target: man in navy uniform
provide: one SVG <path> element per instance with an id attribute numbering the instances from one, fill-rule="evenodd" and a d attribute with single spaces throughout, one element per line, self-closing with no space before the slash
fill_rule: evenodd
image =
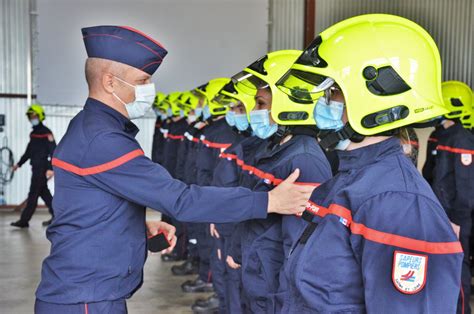
<path id="1" fill-rule="evenodd" d="M 53 215 L 52 200 L 53 198 L 47 184 L 48 178 L 53 176 L 51 160 L 56 144 L 54 137 L 50 129 L 46 127 L 43 123 L 45 119 L 45 113 L 43 107 L 37 104 L 32 104 L 28 109 L 26 113 L 28 119 L 32 125 L 33 129 L 30 135 L 30 140 L 25 152 L 17 164 L 13 168 L 14 172 L 29 160 L 32 168 L 32 175 L 30 189 L 27 200 L 26 206 L 23 211 L 19 220 L 11 223 L 11 226 L 22 228 L 28 228 L 30 219 L 31 219 L 36 209 L 39 196 L 43 199 L 52 217 Z M 47 226 L 51 223 L 51 219 L 43 222 L 43 226 Z"/>
<path id="2" fill-rule="evenodd" d="M 135 138 L 138 129 L 130 120 L 143 116 L 150 107 L 155 96 L 154 84 L 150 83 L 151 77 L 161 63 L 167 52 L 161 44 L 142 33 L 129 27 L 100 26 L 82 29 L 83 36 L 88 55 L 85 70 L 90 93 L 84 108 L 71 122 L 65 135 L 56 149 L 52 163 L 55 170 L 55 217 L 46 234 L 52 245 L 50 255 L 45 259 L 42 269 L 42 278 L 36 293 L 35 313 L 127 313 L 126 301 L 143 283 L 143 267 L 146 257 L 146 234 L 155 235 L 161 229 L 171 229 L 164 222 L 145 222 L 145 206 L 158 210 L 181 221 L 190 222 L 235 222 L 248 219 L 265 218 L 267 213 L 294 214 L 302 212 L 313 188 L 293 184 L 299 174 L 299 169 L 288 177 L 286 181 L 270 192 L 253 192 L 244 188 L 226 188 L 190 186 L 172 178 L 166 170 L 146 157 Z"/>

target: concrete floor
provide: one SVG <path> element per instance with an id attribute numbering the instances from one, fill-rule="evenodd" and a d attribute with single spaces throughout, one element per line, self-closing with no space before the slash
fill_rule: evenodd
<path id="1" fill-rule="evenodd" d="M 50 217 L 45 211 L 40 211 L 35 214 L 28 229 L 19 229 L 9 226 L 10 222 L 17 220 L 19 214 L 0 210 L 0 313 L 25 314 L 33 313 L 35 298 L 34 294 L 40 278 L 41 263 L 49 251 L 50 244 L 45 235 L 45 229 L 40 223 Z M 144 285 L 128 302 L 128 309 L 130 314 L 147 314 L 151 313 L 170 314 L 192 313 L 190 306 L 197 297 L 206 297 L 210 294 L 188 294 L 182 293 L 180 287 L 181 283 L 194 277 L 176 277 L 171 275 L 170 269 L 173 264 L 161 262 L 160 255 L 150 255 L 145 266 Z M 148 212 L 148 219 L 159 219 L 159 214 L 152 212 Z M 474 308 L 474 299 L 471 295 L 471 308 Z"/>
<path id="2" fill-rule="evenodd" d="M 40 223 L 49 218 L 48 214 L 44 211 L 37 212 L 33 218 L 28 229 L 18 229 L 8 225 L 18 219 L 18 213 L 0 211 L 0 313 L 28 314 L 33 312 L 35 298 L 34 294 L 40 278 L 41 263 L 50 250 L 50 243 L 45 236 L 45 229 Z M 144 285 L 128 302 L 128 309 L 130 314 L 140 314 L 159 313 L 168 314 L 191 313 L 190 307 L 196 298 L 209 296 L 207 294 L 186 294 L 181 292 L 181 283 L 194 277 L 176 277 L 171 275 L 170 269 L 173 264 L 161 262 L 160 255 L 150 255 L 145 266 Z M 150 212 L 148 219 L 159 219 L 159 215 Z"/>

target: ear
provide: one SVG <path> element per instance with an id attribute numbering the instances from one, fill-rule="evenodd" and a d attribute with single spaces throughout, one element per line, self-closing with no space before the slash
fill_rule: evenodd
<path id="1" fill-rule="evenodd" d="M 342 120 L 345 125 L 348 121 L 347 107 L 345 105 L 344 108 L 342 119 Z"/>
<path id="2" fill-rule="evenodd" d="M 102 85 L 104 90 L 110 94 L 112 94 L 114 91 L 114 86 L 115 82 L 113 78 L 113 75 L 109 73 L 105 73 L 102 77 Z"/>

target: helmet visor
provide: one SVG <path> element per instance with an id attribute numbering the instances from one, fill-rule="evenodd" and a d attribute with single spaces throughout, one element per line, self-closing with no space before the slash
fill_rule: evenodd
<path id="1" fill-rule="evenodd" d="M 321 92 L 324 91 L 333 86 L 335 82 L 332 78 L 313 73 L 303 71 L 294 69 L 290 69 L 277 83 L 277 87 L 294 101 L 305 104 L 316 102 L 321 95 Z"/>
<path id="2" fill-rule="evenodd" d="M 268 83 L 256 76 L 252 74 L 245 71 L 242 71 L 232 77 L 232 81 L 236 89 L 246 94 L 251 96 L 255 96 L 260 89 L 264 89 L 269 87 Z"/>
<path id="3" fill-rule="evenodd" d="M 226 95 L 219 93 L 215 98 L 214 96 L 213 102 L 223 106 L 232 108 L 233 107 L 238 104 L 239 100 L 236 99 L 227 95 Z"/>

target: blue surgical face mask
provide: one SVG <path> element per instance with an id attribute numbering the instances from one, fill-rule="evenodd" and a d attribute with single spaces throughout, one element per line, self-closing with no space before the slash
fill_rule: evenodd
<path id="1" fill-rule="evenodd" d="M 250 113 L 250 124 L 256 136 L 262 139 L 266 139 L 270 137 L 275 134 L 278 129 L 278 124 L 271 124 L 270 119 L 270 114 L 269 110 L 265 109 L 263 110 L 255 110 Z"/>
<path id="2" fill-rule="evenodd" d="M 202 107 L 198 107 L 200 108 L 197 108 L 194 110 L 196 115 L 196 117 L 199 117 L 197 118 L 201 117 L 201 116 L 203 112 L 203 108 Z"/>
<path id="3" fill-rule="evenodd" d="M 187 118 L 188 124 L 190 124 L 196 121 L 197 120 L 197 116 L 194 114 L 188 114 Z"/>
<path id="4" fill-rule="evenodd" d="M 180 110 L 180 116 L 181 118 L 185 117 L 185 113 L 184 110 Z"/>
<path id="5" fill-rule="evenodd" d="M 249 125 L 247 114 L 235 114 L 234 119 L 236 128 L 240 131 L 244 131 L 248 129 Z"/>
<path id="6" fill-rule="evenodd" d="M 314 118 L 316 122 L 317 127 L 322 130 L 333 130 L 338 131 L 344 127 L 344 123 L 342 120 L 344 109 L 344 103 L 331 100 L 328 105 L 325 97 L 320 97 L 318 100 L 314 109 Z M 351 142 L 349 139 L 345 139 L 338 142 L 334 149 L 337 150 L 346 150 Z"/>
<path id="7" fill-rule="evenodd" d="M 203 116 L 204 120 L 207 120 L 212 116 L 209 106 L 206 105 L 203 110 Z"/>
<path id="8" fill-rule="evenodd" d="M 344 109 L 344 103 L 331 100 L 328 105 L 325 97 L 320 97 L 318 100 L 314 109 L 314 118 L 316 122 L 317 127 L 322 130 L 339 130 L 343 128 L 344 124 L 342 120 Z"/>
<path id="9" fill-rule="evenodd" d="M 166 113 L 160 112 L 160 116 L 162 121 L 166 120 L 168 117 L 168 115 Z"/>
<path id="10" fill-rule="evenodd" d="M 168 108 L 167 111 L 167 115 L 168 117 L 172 117 L 173 115 L 172 109 L 170 108 Z"/>
<path id="11" fill-rule="evenodd" d="M 31 123 L 33 127 L 39 125 L 40 122 L 38 118 L 34 118 L 30 120 L 30 124 Z"/>
<path id="12" fill-rule="evenodd" d="M 235 112 L 231 111 L 227 111 L 226 115 L 225 116 L 226 122 L 227 122 L 229 126 L 235 126 Z"/>

